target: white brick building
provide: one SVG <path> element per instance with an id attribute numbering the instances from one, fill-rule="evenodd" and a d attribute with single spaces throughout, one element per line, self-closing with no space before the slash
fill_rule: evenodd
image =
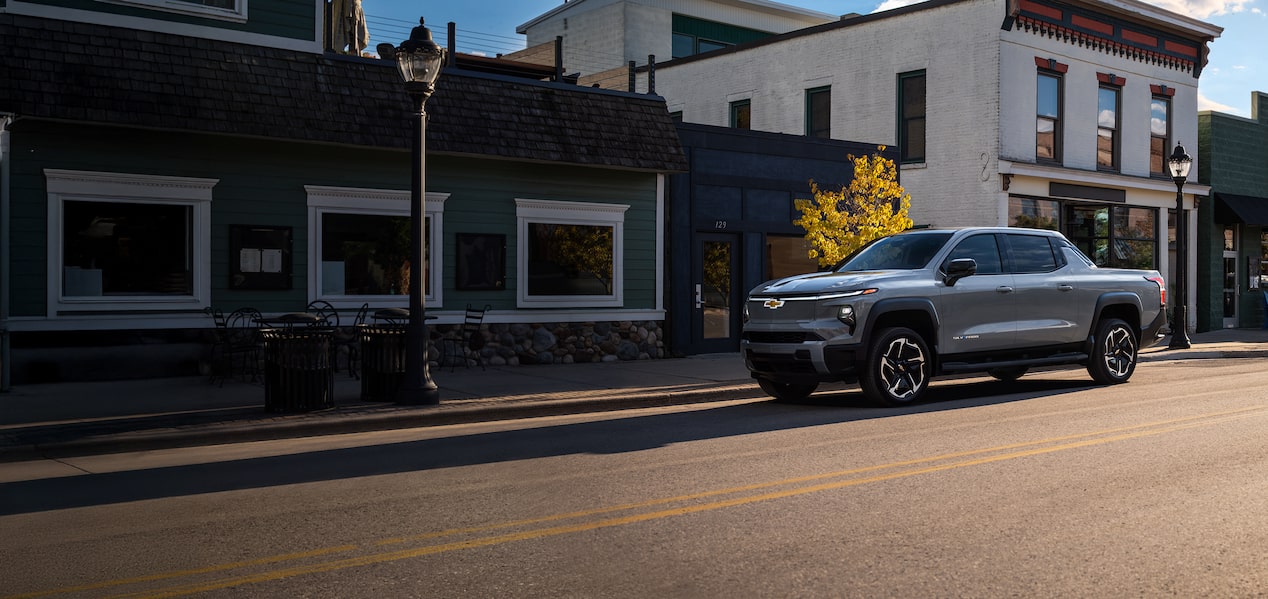
<path id="1" fill-rule="evenodd" d="M 567 0 L 559 6 L 517 27 L 516 32 L 526 35 L 528 48 L 555 42 L 556 36 L 563 37 L 563 63 L 567 71 L 589 75 L 626 66 L 631 61 L 644 66 L 651 54 L 662 60 L 833 21 L 837 16 L 764 0 Z"/>
<path id="2" fill-rule="evenodd" d="M 797 134 L 828 134 L 833 138 L 902 146 L 902 183 L 912 196 L 912 216 L 916 223 L 935 226 L 1037 225 L 1061 229 L 1101 264 L 1175 271 L 1168 250 L 1168 208 L 1174 209 L 1177 189 L 1165 171 L 1165 159 L 1178 141 L 1197 156 L 1197 85 L 1209 44 L 1223 29 L 1134 0 L 933 0 L 904 8 L 847 19 L 733 47 L 655 65 L 655 89 L 686 122 L 734 126 L 736 109 L 745 111 L 752 129 Z M 1210 188 L 1196 184 L 1196 164 L 1183 191 L 1192 224 L 1194 196 L 1206 196 Z"/>

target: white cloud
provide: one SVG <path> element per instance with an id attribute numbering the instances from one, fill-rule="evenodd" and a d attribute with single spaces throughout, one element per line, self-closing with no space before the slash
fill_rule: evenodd
<path id="1" fill-rule="evenodd" d="M 883 0 L 879 6 L 871 12 L 880 12 L 919 3 L 924 0 Z"/>
<path id="2" fill-rule="evenodd" d="M 1231 14 L 1247 11 L 1257 14 L 1263 14 L 1261 9 L 1251 6 L 1255 0 L 1145 0 L 1146 2 L 1173 12 L 1199 19 L 1206 19 L 1212 16 Z M 884 0 L 871 12 L 879 12 L 916 4 L 924 0 Z"/>
<path id="3" fill-rule="evenodd" d="M 1198 98 L 1198 111 L 1212 111 L 1233 114 L 1240 116 L 1247 116 L 1237 109 L 1226 105 L 1220 104 L 1209 99 L 1199 91 Z"/>
<path id="4" fill-rule="evenodd" d="M 1151 4 L 1184 15 L 1199 19 L 1205 19 L 1214 16 L 1238 13 L 1246 11 L 1255 0 L 1145 0 Z"/>

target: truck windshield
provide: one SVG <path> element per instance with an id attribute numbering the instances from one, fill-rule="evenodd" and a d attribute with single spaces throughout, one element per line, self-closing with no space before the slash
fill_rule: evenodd
<path id="1" fill-rule="evenodd" d="M 841 263 L 835 270 L 839 272 L 885 270 L 908 270 L 925 268 L 953 234 L 949 232 L 896 235 L 875 240 L 857 251 Z"/>

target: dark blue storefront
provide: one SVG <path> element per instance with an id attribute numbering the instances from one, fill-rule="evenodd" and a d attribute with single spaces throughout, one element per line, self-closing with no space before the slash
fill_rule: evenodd
<path id="1" fill-rule="evenodd" d="M 769 278 L 817 269 L 804 255 L 803 230 L 791 223 L 799 216 L 793 200 L 811 198 L 810 180 L 826 189 L 837 189 L 851 180 L 853 166 L 847 157 L 876 154 L 878 145 L 683 123 L 677 125 L 681 142 L 690 166 L 688 172 L 668 177 L 668 226 L 667 321 L 671 354 L 680 355 L 738 351 L 741 303 L 749 290 Z M 886 148 L 883 155 L 897 161 L 896 148 Z"/>

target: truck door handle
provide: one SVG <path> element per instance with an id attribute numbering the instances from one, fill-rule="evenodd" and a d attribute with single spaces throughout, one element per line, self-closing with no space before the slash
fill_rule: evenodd
<path id="1" fill-rule="evenodd" d="M 1059 290 L 1065 292 L 1074 290 L 1074 286 L 1069 284 L 1059 284 L 1058 287 Z"/>
<path id="2" fill-rule="evenodd" d="M 1011 293 L 1015 290 L 1009 286 L 1000 286 L 996 288 L 998 293 L 1005 294 Z"/>
<path id="3" fill-rule="evenodd" d="M 695 284 L 695 308 L 703 308 L 702 288 L 701 284 Z"/>

